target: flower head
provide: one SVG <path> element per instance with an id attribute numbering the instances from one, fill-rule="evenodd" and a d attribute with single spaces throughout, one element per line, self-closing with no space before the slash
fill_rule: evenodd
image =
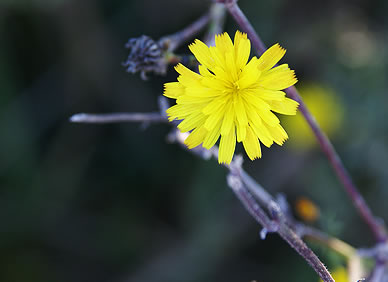
<path id="1" fill-rule="evenodd" d="M 164 74 L 166 71 L 167 65 L 164 59 L 163 48 L 158 42 L 156 42 L 151 38 L 145 35 L 140 36 L 142 37 L 134 38 L 130 38 L 125 46 L 129 51 L 128 59 L 122 65 L 127 68 L 127 72 L 132 73 L 140 72 L 143 80 L 147 79 L 146 72 L 153 72 L 157 74 Z"/>
<path id="2" fill-rule="evenodd" d="M 165 83 L 164 96 L 175 99 L 177 104 L 166 110 L 170 120 L 178 119 L 183 121 L 178 125 L 179 130 L 183 132 L 192 131 L 184 142 L 190 149 L 202 144 L 203 148 L 211 149 L 220 137 L 219 154 L 219 163 L 230 163 L 234 154 L 236 142 L 242 142 L 248 157 L 252 160 L 261 157 L 260 142 L 269 148 L 274 142 L 280 145 L 288 138 L 287 134 L 280 124 L 279 120 L 273 112 L 289 115 L 295 115 L 298 103 L 286 97 L 282 90 L 297 83 L 294 71 L 290 70 L 287 64 L 274 67 L 277 62 L 284 56 L 285 50 L 276 44 L 270 48 L 259 58 L 254 57 L 248 62 L 250 54 L 250 42 L 246 34 L 237 31 L 233 43 L 228 34 L 224 33 L 215 37 L 216 46 L 210 48 L 198 39 L 188 47 L 199 62 L 199 74 L 192 71 L 179 63 L 175 68 L 179 75 L 178 82 Z"/>

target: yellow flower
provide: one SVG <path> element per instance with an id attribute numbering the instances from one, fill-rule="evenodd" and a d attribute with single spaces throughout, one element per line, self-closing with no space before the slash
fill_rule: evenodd
<path id="1" fill-rule="evenodd" d="M 281 146 L 288 137 L 274 112 L 289 115 L 295 115 L 298 103 L 286 97 L 282 90 L 293 85 L 297 82 L 294 72 L 285 64 L 275 67 L 276 63 L 283 57 L 286 51 L 277 44 L 268 49 L 260 58 L 253 57 L 248 63 L 250 52 L 250 42 L 246 34 L 237 31 L 233 43 L 228 34 L 224 33 L 215 37 L 216 46 L 209 47 L 199 40 L 188 46 L 199 62 L 199 74 L 192 71 L 179 63 L 175 68 L 180 75 L 177 82 L 166 83 L 164 93 L 166 97 L 176 99 L 176 104 L 167 110 L 170 122 L 175 119 L 184 120 L 177 126 L 181 132 L 192 131 L 185 141 L 189 149 L 193 148 L 201 144 L 206 149 L 213 147 L 220 137 L 219 154 L 218 163 L 230 163 L 234 154 L 236 142 L 242 142 L 248 157 L 252 160 L 262 157 L 259 141 L 269 148 L 274 142 Z"/>

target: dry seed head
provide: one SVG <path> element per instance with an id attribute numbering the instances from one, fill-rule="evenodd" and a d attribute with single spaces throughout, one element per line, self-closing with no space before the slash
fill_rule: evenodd
<path id="1" fill-rule="evenodd" d="M 167 66 L 164 57 L 164 51 L 162 47 L 150 37 L 145 35 L 143 35 L 137 38 L 130 38 L 125 47 L 129 50 L 129 54 L 127 60 L 123 64 L 123 65 L 129 73 L 135 73 L 140 72 L 142 79 L 147 79 L 146 74 L 148 72 L 153 72 L 157 74 L 165 74 Z"/>

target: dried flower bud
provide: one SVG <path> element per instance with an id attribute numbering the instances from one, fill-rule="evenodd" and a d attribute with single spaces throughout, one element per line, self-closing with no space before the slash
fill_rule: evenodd
<path id="1" fill-rule="evenodd" d="M 151 38 L 143 34 L 141 37 L 129 39 L 125 46 L 129 51 L 128 59 L 122 64 L 127 68 L 127 72 L 133 73 L 140 72 L 141 78 L 145 80 L 147 79 L 146 74 L 148 72 L 153 72 L 157 74 L 166 74 L 167 64 L 164 57 L 164 51 L 162 47 L 156 42 Z"/>

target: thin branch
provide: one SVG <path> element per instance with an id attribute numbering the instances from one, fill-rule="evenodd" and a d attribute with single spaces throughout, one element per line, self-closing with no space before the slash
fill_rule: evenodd
<path id="1" fill-rule="evenodd" d="M 291 228 L 287 224 L 281 210 L 274 201 L 269 201 L 268 206 L 273 205 L 271 209 L 274 220 L 270 220 L 263 210 L 260 207 L 242 182 L 241 179 L 240 168 L 233 166 L 229 166 L 231 172 L 228 178 L 228 183 L 239 199 L 247 210 L 255 219 L 258 222 L 264 227 L 264 232 L 261 233 L 262 238 L 265 237 L 266 232 L 276 232 L 293 248 L 302 256 L 315 271 L 324 282 L 334 282 L 334 280 L 327 269 L 315 254 Z M 231 175 L 235 177 L 232 182 Z"/>
<path id="2" fill-rule="evenodd" d="M 387 280 L 383 280 L 384 275 L 386 270 L 386 262 L 382 261 L 377 261 L 375 266 L 367 280 L 369 282 L 382 282 Z"/>
<path id="3" fill-rule="evenodd" d="M 206 45 L 211 46 L 215 45 L 215 35 L 222 33 L 225 21 L 226 15 L 226 10 L 225 5 L 218 3 L 214 3 L 210 8 L 211 21 L 210 22 L 208 30 L 205 36 L 204 41 Z"/>
<path id="4" fill-rule="evenodd" d="M 378 282 L 387 281 L 386 278 L 381 278 L 384 276 L 387 269 L 388 255 L 388 244 L 384 243 L 380 243 L 375 246 L 371 248 L 367 249 L 359 249 L 358 252 L 359 255 L 365 257 L 373 258 L 375 260 L 375 264 L 374 268 L 371 272 L 369 277 L 367 281 Z"/>
<path id="5" fill-rule="evenodd" d="M 266 205 L 270 202 L 274 200 L 272 196 L 259 184 L 247 173 L 242 169 L 241 168 L 240 175 L 240 176 L 242 180 L 249 190 L 253 195 L 261 204 Z"/>
<path id="6" fill-rule="evenodd" d="M 348 259 L 350 259 L 357 255 L 357 250 L 353 247 L 341 240 L 337 238 L 331 236 L 321 231 L 303 224 L 299 223 L 298 229 L 298 233 L 300 236 L 310 240 L 318 242 L 321 244 L 325 245 L 339 254 L 343 256 Z"/>
<path id="7" fill-rule="evenodd" d="M 146 122 L 161 123 L 168 122 L 167 118 L 156 112 L 154 113 L 119 113 L 99 114 L 95 114 L 81 113 L 71 116 L 69 120 L 74 123 L 93 123 L 102 124 L 110 123 L 133 122 Z"/>
<path id="8" fill-rule="evenodd" d="M 330 248 L 336 252 L 342 255 L 348 259 L 350 259 L 355 256 L 357 256 L 357 250 L 353 247 L 341 240 L 337 238 L 331 236 L 319 230 L 304 224 L 295 220 L 289 212 L 282 207 L 275 207 L 277 209 L 281 209 L 287 218 L 288 224 L 291 225 L 298 235 L 303 238 L 318 242 Z M 263 205 L 268 205 L 270 202 L 272 205 L 271 209 L 275 209 L 273 205 L 278 205 L 274 198 L 258 183 L 247 173 L 241 168 L 240 171 L 240 176 L 242 181 L 251 194 Z"/>
<path id="9" fill-rule="evenodd" d="M 325 134 L 320 128 L 318 124 L 302 100 L 295 87 L 291 87 L 285 90 L 288 96 L 298 102 L 300 103 L 299 108 L 304 117 L 313 131 L 319 143 L 322 150 L 325 154 L 333 168 L 337 176 L 341 182 L 356 208 L 373 233 L 378 242 L 388 241 L 388 236 L 385 229 L 379 221 L 374 216 L 360 193 L 354 184 L 337 153 L 329 140 Z M 262 41 L 246 17 L 237 4 L 237 0 L 225 0 L 217 2 L 225 3 L 228 10 L 238 24 L 239 24 L 243 31 L 247 33 L 255 49 L 260 55 L 266 51 L 266 48 Z"/>
<path id="10" fill-rule="evenodd" d="M 276 232 L 278 228 L 277 225 L 273 222 L 271 220 L 262 208 L 257 204 L 255 200 L 246 188 L 242 182 L 240 177 L 234 173 L 230 173 L 227 178 L 227 182 L 229 186 L 243 205 L 246 209 L 257 222 L 264 228 L 261 234 L 263 240 L 268 232 Z"/>
<path id="11" fill-rule="evenodd" d="M 324 282 L 330 282 L 334 280 L 329 272 L 325 266 L 314 253 L 302 240 L 294 231 L 284 224 L 282 225 L 278 232 L 281 237 L 288 242 L 290 246 L 294 248 L 309 264 L 315 271 Z"/>
<path id="12" fill-rule="evenodd" d="M 203 29 L 209 22 L 211 18 L 208 12 L 206 14 L 202 16 L 191 24 L 182 30 L 170 35 L 165 36 L 160 39 L 159 42 L 162 45 L 167 44 L 168 48 L 166 49 L 171 52 L 175 50 L 182 44 L 189 40 Z"/>

